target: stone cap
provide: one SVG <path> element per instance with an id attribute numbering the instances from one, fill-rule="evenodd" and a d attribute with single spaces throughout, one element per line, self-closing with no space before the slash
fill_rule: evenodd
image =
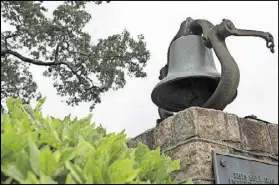
<path id="1" fill-rule="evenodd" d="M 274 158 L 278 160 L 278 124 L 271 124 L 263 121 L 252 119 L 247 119 L 238 117 L 234 114 L 232 114 L 221 111 L 196 107 L 192 107 L 180 112 L 179 112 L 173 116 L 166 119 L 155 127 L 150 129 L 129 141 L 128 146 L 135 147 L 139 141 L 149 146 L 150 149 L 154 149 L 160 147 L 162 151 L 167 151 L 186 142 L 191 142 L 191 140 L 205 140 L 212 143 L 217 143 L 229 147 L 230 150 L 235 152 L 240 151 L 247 153 L 247 155 L 260 156 L 266 156 Z"/>

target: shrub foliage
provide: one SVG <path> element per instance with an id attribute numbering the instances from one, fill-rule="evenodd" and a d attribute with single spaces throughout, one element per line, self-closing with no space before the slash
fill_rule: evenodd
<path id="1" fill-rule="evenodd" d="M 172 171 L 179 170 L 179 160 L 172 161 L 169 157 L 159 153 L 161 149 L 151 150 L 145 145 L 139 144 L 137 148 L 128 148 L 126 144 L 128 140 L 124 132 L 107 134 L 105 129 L 101 126 L 96 127 L 95 124 L 91 124 L 92 114 L 82 119 L 70 119 L 70 115 L 64 118 L 63 120 L 48 116 L 44 117 L 41 112 L 41 107 L 45 99 L 40 99 L 33 110 L 29 104 L 22 104 L 20 100 L 9 98 L 7 102 L 8 111 L 1 113 L 1 184 L 19 183 L 24 184 L 28 183 L 33 184 L 104 184 L 102 183 L 117 184 L 123 183 L 132 184 L 153 184 L 161 183 L 165 184 L 170 183 L 172 184 L 177 183 L 171 179 L 170 174 Z"/>

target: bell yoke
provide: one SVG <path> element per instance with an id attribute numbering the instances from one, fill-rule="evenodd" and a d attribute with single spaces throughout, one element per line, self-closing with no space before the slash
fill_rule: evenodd
<path id="1" fill-rule="evenodd" d="M 159 109 L 160 121 L 173 114 L 169 112 L 177 112 L 193 106 L 219 110 L 222 110 L 236 98 L 240 77 L 239 69 L 237 64 L 226 47 L 225 39 L 230 36 L 251 36 L 265 38 L 267 48 L 274 54 L 274 42 L 273 37 L 270 33 L 258 31 L 237 29 L 230 20 L 225 19 L 219 24 L 215 26 L 207 20 L 194 20 L 189 17 L 182 22 L 179 30 L 171 42 L 168 50 L 167 63 L 160 71 L 159 82 L 154 89 L 151 94 L 152 101 L 157 105 Z M 212 47 L 221 65 L 221 76 L 217 71 L 214 63 Z M 168 112 L 166 114 L 162 114 L 162 111 Z"/>

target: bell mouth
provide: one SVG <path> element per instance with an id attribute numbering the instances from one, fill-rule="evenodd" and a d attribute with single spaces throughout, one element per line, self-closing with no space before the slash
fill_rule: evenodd
<path id="1" fill-rule="evenodd" d="M 217 88 L 220 78 L 216 77 L 212 77 L 196 76 L 197 77 L 178 78 L 167 81 L 163 83 L 159 83 L 154 89 L 151 95 L 152 100 L 157 106 L 166 110 L 174 112 L 178 112 L 190 107 L 196 106 L 201 107 L 207 102 Z"/>

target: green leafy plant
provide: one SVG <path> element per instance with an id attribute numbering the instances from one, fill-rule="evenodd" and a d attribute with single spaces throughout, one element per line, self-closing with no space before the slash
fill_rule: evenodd
<path id="1" fill-rule="evenodd" d="M 24 184 L 28 183 L 33 184 L 99 184 L 107 183 L 114 184 L 126 183 L 131 184 L 151 184 L 160 183 L 167 184 L 176 182 L 171 179 L 170 174 L 172 171 L 179 170 L 179 160 L 172 161 L 169 157 L 159 153 L 161 149 L 151 150 L 145 145 L 139 144 L 137 148 L 128 148 L 126 144 L 128 140 L 123 131 L 117 134 L 107 134 L 105 129 L 101 126 L 95 127 L 95 124 L 90 123 L 92 114 L 82 119 L 77 119 L 71 120 L 70 115 L 61 120 L 50 116 L 44 117 L 41 112 L 41 107 L 46 99 L 40 99 L 33 110 L 29 104 L 24 104 L 18 99 L 9 98 L 7 101 L 8 112 L 1 113 L 1 184 L 19 183 Z"/>

